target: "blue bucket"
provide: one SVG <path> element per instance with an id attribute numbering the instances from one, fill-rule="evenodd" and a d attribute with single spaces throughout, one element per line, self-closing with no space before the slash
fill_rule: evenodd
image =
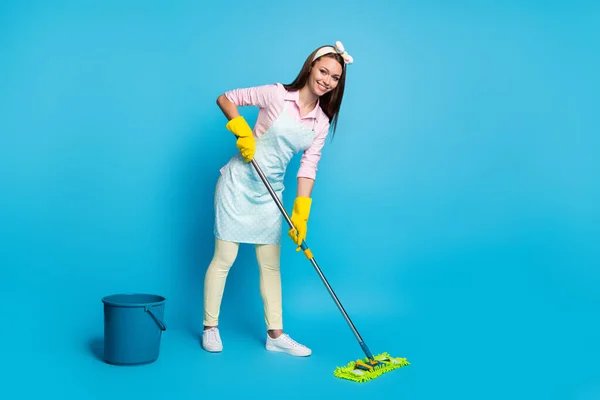
<path id="1" fill-rule="evenodd" d="M 107 363 L 117 365 L 131 365 L 152 363 L 158 359 L 162 332 L 166 330 L 166 326 L 163 321 L 166 299 L 161 296 L 149 294 L 116 294 L 102 298 L 104 309 L 104 359 Z"/>

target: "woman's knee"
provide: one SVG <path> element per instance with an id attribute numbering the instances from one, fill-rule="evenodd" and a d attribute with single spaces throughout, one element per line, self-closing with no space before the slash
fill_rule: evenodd
<path id="1" fill-rule="evenodd" d="M 257 259 L 260 267 L 275 270 L 280 268 L 280 245 L 272 244 L 268 244 L 266 245 L 256 245 L 256 251 Z"/>
<path id="2" fill-rule="evenodd" d="M 238 252 L 239 244 L 234 242 L 229 242 L 218 239 L 216 239 L 214 256 L 213 257 L 213 264 L 218 264 L 223 267 L 230 268 L 236 260 Z"/>

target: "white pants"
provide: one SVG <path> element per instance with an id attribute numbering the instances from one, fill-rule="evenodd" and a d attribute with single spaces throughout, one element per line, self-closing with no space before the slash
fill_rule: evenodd
<path id="1" fill-rule="evenodd" d="M 267 329 L 283 329 L 282 322 L 281 280 L 280 269 L 280 245 L 273 244 L 263 245 L 256 244 L 255 248 L 260 274 L 260 291 L 264 307 L 264 316 Z M 204 326 L 217 326 L 221 303 L 227 277 L 230 269 L 236 259 L 240 243 L 229 242 L 216 239 L 214 255 L 205 276 L 204 291 Z"/>

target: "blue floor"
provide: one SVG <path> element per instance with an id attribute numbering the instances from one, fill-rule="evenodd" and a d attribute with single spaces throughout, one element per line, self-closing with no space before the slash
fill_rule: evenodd
<path id="1" fill-rule="evenodd" d="M 313 348 L 313 355 L 305 359 L 265 351 L 260 301 L 242 302 L 233 299 L 232 292 L 241 288 L 240 283 L 256 277 L 251 271 L 232 274 L 223 308 L 222 335 L 225 350 L 217 355 L 201 349 L 198 325 L 172 323 L 162 336 L 160 357 L 156 363 L 134 367 L 117 367 L 102 362 L 102 307 L 96 295 L 102 292 L 102 285 L 49 296 L 46 304 L 24 303 L 23 308 L 6 310 L 3 321 L 9 321 L 3 357 L 5 383 L 2 388 L 8 399 L 37 399 L 51 395 L 66 399 L 195 399 L 208 397 L 235 398 L 277 396 L 287 398 L 324 398 L 377 397 L 423 399 L 565 399 L 590 400 L 599 398 L 598 373 L 597 309 L 592 307 L 595 296 L 585 290 L 575 293 L 572 279 L 547 281 L 541 276 L 528 275 L 516 260 L 512 267 L 505 256 L 507 275 L 498 273 L 500 265 L 487 264 L 478 272 L 471 265 L 453 270 L 443 268 L 432 274 L 436 263 L 415 265 L 414 271 L 404 272 L 406 283 L 396 283 L 397 290 L 377 292 L 377 288 L 386 288 L 386 283 L 373 281 L 370 303 L 361 302 L 345 288 L 339 294 L 373 353 L 387 352 L 396 357 L 406 357 L 411 365 L 391 372 L 367 383 L 360 384 L 334 378 L 333 369 L 363 355 L 353 335 L 316 276 L 304 288 L 321 308 L 288 296 L 286 326 L 290 335 Z M 182 302 L 174 293 L 167 304 L 165 321 L 175 320 Z M 258 295 L 251 285 L 241 296 Z M 308 276 L 313 272 L 307 268 L 295 274 Z M 341 276 L 331 271 L 336 280 Z"/>

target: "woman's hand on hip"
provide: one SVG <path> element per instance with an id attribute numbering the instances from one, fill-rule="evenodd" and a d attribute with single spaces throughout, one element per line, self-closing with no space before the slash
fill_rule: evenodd
<path id="1" fill-rule="evenodd" d="M 254 157 L 256 146 L 252 130 L 245 120 L 243 116 L 239 116 L 232 119 L 227 123 L 226 128 L 232 132 L 237 137 L 236 146 L 239 150 L 245 162 L 250 162 Z"/>

